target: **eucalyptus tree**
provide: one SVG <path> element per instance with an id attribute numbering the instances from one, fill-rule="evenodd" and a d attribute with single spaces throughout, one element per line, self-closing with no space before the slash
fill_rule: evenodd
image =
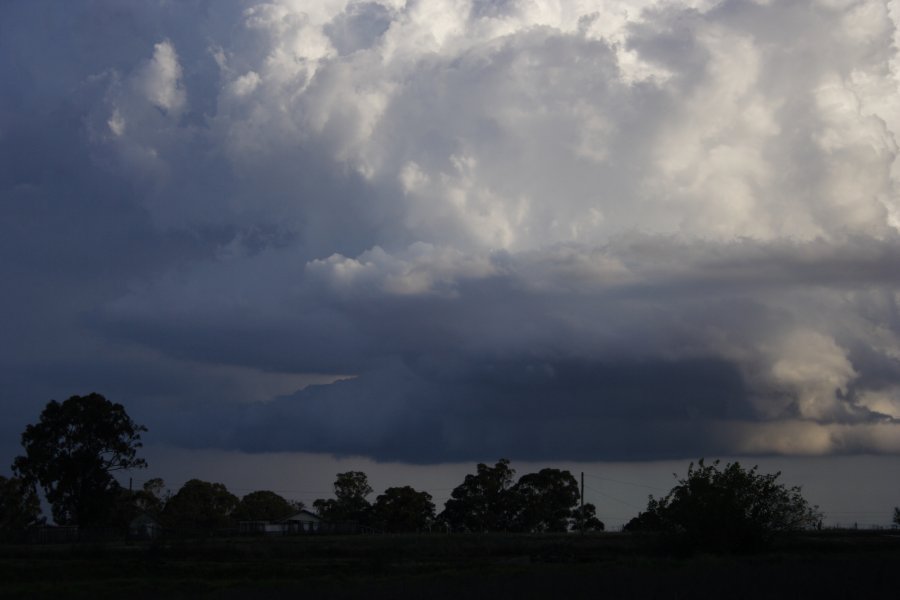
<path id="1" fill-rule="evenodd" d="M 111 402 L 99 394 L 94 393 L 84 396 L 73 396 L 61 403 L 51 400 L 41 413 L 38 423 L 27 426 L 20 439 L 26 454 L 16 458 L 13 465 L 14 473 L 30 484 L 40 484 L 51 507 L 54 520 L 57 524 L 102 525 L 109 521 L 121 497 L 122 488 L 113 476 L 114 472 L 147 467 L 145 460 L 136 455 L 141 446 L 141 434 L 147 429 L 132 420 L 121 404 Z"/>

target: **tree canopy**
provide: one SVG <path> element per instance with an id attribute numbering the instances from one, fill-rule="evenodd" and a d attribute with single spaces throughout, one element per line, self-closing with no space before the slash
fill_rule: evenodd
<path id="1" fill-rule="evenodd" d="M 121 404 L 111 402 L 99 394 L 93 393 L 86 396 L 73 396 L 62 403 L 52 400 L 44 409 L 37 424 L 27 426 L 20 439 L 26 454 L 16 458 L 13 466 L 14 472 L 28 482 L 36 482 L 42 487 L 51 506 L 54 520 L 59 524 L 98 525 L 106 523 L 119 500 L 121 488 L 112 475 L 114 471 L 146 467 L 145 461 L 137 456 L 137 450 L 141 447 L 140 436 L 147 429 L 133 422 Z"/>
<path id="2" fill-rule="evenodd" d="M 454 530 L 481 531 L 503 531 L 511 529 L 512 519 L 511 489 L 515 474 L 508 459 L 500 459 L 492 468 L 481 462 L 477 465 L 475 474 L 466 475 L 464 481 L 451 492 L 451 497 L 445 504 L 445 508 L 440 517 Z"/>
<path id="3" fill-rule="evenodd" d="M 550 468 L 524 475 L 514 484 L 515 473 L 507 459 L 501 459 L 492 467 L 479 463 L 474 474 L 467 475 L 462 483 L 453 490 L 439 519 L 455 530 L 471 531 L 563 532 L 568 530 L 572 522 L 573 512 L 579 501 L 580 494 L 577 482 L 569 471 Z M 602 524 L 595 517 L 592 526 L 602 528 Z"/>
<path id="4" fill-rule="evenodd" d="M 296 512 L 298 508 L 280 495 L 274 492 L 266 490 L 252 492 L 244 496 L 237 505 L 232 516 L 235 521 L 276 521 L 285 519 Z"/>
<path id="5" fill-rule="evenodd" d="M 424 491 L 420 492 L 409 486 L 387 488 L 383 494 L 377 497 L 372 509 L 373 523 L 382 530 L 395 533 L 420 531 L 428 528 L 434 519 L 435 507 L 431 495 Z"/>
<path id="6" fill-rule="evenodd" d="M 462 483 L 453 490 L 444 510 L 438 518 L 455 530 L 470 531 L 565 532 L 572 526 L 574 511 L 580 499 L 580 491 L 576 480 L 569 471 L 550 468 L 524 475 L 514 484 L 515 470 L 511 468 L 509 460 L 501 459 L 492 467 L 479 463 L 474 474 L 467 475 Z M 590 512 L 590 527 L 602 530 L 603 524 Z"/>
<path id="7" fill-rule="evenodd" d="M 207 532 L 226 527 L 233 523 L 231 516 L 239 502 L 238 498 L 227 490 L 224 484 L 192 479 L 185 483 L 182 488 L 166 503 L 162 518 L 167 526 L 185 531 Z"/>
<path id="8" fill-rule="evenodd" d="M 788 487 L 777 482 L 780 473 L 760 474 L 755 467 L 746 471 L 737 462 L 729 463 L 721 470 L 718 461 L 708 465 L 701 459 L 697 465 L 690 464 L 687 475 L 669 493 L 658 500 L 650 497 L 647 510 L 626 525 L 626 529 L 632 531 L 658 531 L 676 535 L 684 543 L 691 547 L 719 550 L 754 550 L 770 542 L 775 535 L 814 527 L 821 522 L 821 514 L 804 499 L 799 487 Z"/>
<path id="9" fill-rule="evenodd" d="M 567 532 L 573 508 L 577 505 L 580 498 L 578 483 L 569 471 L 550 468 L 545 468 L 536 473 L 524 474 L 512 489 L 511 494 L 515 512 L 512 523 L 514 530 L 528 532 Z"/>
<path id="10" fill-rule="evenodd" d="M 0 476 L 0 541 L 18 541 L 29 528 L 42 522 L 39 498 L 33 485 L 19 478 L 13 477 L 9 478 Z"/>
<path id="11" fill-rule="evenodd" d="M 579 530 L 590 531 L 605 531 L 605 525 L 596 515 L 596 508 L 594 504 L 590 503 L 585 503 L 583 507 L 579 507 L 572 510 L 570 521 L 570 526 L 572 530 L 581 531 Z"/>
<path id="12" fill-rule="evenodd" d="M 350 471 L 337 474 L 334 486 L 335 499 L 318 499 L 314 501 L 313 505 L 319 514 L 327 521 L 334 523 L 342 523 L 351 522 L 366 524 L 369 519 L 370 504 L 366 498 L 374 491 L 369 484 L 365 473 L 358 471 Z"/>
<path id="13" fill-rule="evenodd" d="M 171 495 L 165 490 L 165 483 L 163 479 L 157 477 L 146 481 L 138 491 L 134 492 L 133 497 L 133 503 L 137 511 L 146 513 L 155 516 L 159 516 L 162 512 L 166 503 Z"/>

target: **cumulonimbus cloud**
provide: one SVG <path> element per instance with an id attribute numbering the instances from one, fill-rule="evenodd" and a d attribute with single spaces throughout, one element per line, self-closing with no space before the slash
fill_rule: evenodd
<path id="1" fill-rule="evenodd" d="M 208 250 L 131 279 L 131 288 L 92 312 L 91 326 L 111 338 L 147 346 L 177 359 L 288 373 L 331 373 L 354 378 L 245 407 L 224 409 L 209 437 L 193 434 L 194 441 L 258 450 L 312 450 L 426 461 L 517 454 L 523 457 L 620 458 L 734 452 L 767 453 L 896 452 L 900 409 L 900 322 L 897 318 L 900 190 L 897 24 L 900 8 L 895 0 L 526 2 L 508 0 L 355 1 L 253 2 L 212 15 L 190 15 L 205 36 L 202 46 L 186 31 L 161 31 L 134 63 L 91 74 L 98 99 L 87 108 L 88 149 L 100 166 L 134 184 L 133 200 L 161 232 L 193 232 Z"/>

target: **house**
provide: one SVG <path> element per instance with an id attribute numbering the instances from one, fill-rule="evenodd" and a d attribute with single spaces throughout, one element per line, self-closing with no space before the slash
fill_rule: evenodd
<path id="1" fill-rule="evenodd" d="M 128 527 L 128 537 L 132 539 L 153 539 L 159 536 L 162 532 L 162 526 L 156 518 L 147 513 L 141 513 L 129 522 Z"/>
<path id="2" fill-rule="evenodd" d="M 281 521 L 239 521 L 239 530 L 240 534 L 261 535 L 282 535 L 308 533 L 324 531 L 324 523 L 318 515 L 307 510 L 303 510 Z"/>
<path id="3" fill-rule="evenodd" d="M 281 522 L 261 521 L 240 521 L 238 525 L 240 534 L 258 534 L 277 535 L 287 533 L 285 525 Z"/>
<path id="4" fill-rule="evenodd" d="M 282 521 L 286 526 L 287 533 L 295 533 L 318 532 L 323 529 L 323 520 L 319 516 L 312 512 L 304 509 Z"/>

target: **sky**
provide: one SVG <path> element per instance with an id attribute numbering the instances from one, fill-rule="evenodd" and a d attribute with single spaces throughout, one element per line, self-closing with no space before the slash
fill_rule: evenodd
<path id="1" fill-rule="evenodd" d="M 832 521 L 887 522 L 900 499 L 900 0 L 296 0 L 76 1 L 10 0 L 0 4 L 0 363 L 0 452 L 12 462 L 21 432 L 49 400 L 97 391 L 123 406 L 142 425 L 152 472 L 177 485 L 192 476 L 305 494 L 329 489 L 335 471 L 365 467 L 380 477 L 373 487 L 406 482 L 444 494 L 478 463 L 509 457 L 522 473 L 543 464 L 590 472 L 596 502 L 632 515 L 692 460 L 727 456 L 770 468 L 813 491 Z"/>

